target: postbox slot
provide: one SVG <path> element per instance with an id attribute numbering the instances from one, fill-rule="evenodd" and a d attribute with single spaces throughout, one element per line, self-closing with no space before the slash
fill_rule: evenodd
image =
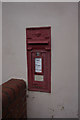
<path id="1" fill-rule="evenodd" d="M 28 41 L 28 44 L 34 44 L 32 45 L 39 44 L 48 44 L 50 42 L 48 40 L 38 41 L 40 40 L 36 41 Z"/>

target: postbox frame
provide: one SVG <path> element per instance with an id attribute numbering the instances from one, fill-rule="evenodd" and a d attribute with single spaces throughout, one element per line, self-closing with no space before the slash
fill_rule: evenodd
<path id="1" fill-rule="evenodd" d="M 33 91 L 47 92 L 51 93 L 51 28 L 50 26 L 48 27 L 40 27 L 30 28 L 26 28 L 26 40 L 27 56 L 27 62 L 28 78 L 27 76 L 28 80 L 28 90 Z M 38 81 L 34 81 L 33 78 L 34 80 L 33 76 L 35 76 L 32 74 L 35 74 L 31 71 L 35 71 L 35 67 L 36 66 L 32 66 L 33 61 L 32 63 L 32 59 L 34 59 L 35 59 L 35 56 L 32 58 L 30 57 L 32 57 L 32 53 L 36 52 L 38 51 L 47 55 L 49 57 L 45 59 L 47 59 L 48 67 L 49 68 L 45 67 L 50 70 L 46 70 L 49 72 L 48 79 L 47 78 L 44 82 Z M 28 33 L 30 32 L 30 30 L 33 31 L 39 30 L 39 32 L 38 37 L 41 33 L 42 35 L 42 29 L 43 31 L 46 35 L 44 36 L 47 36 L 47 34 L 45 33 L 47 29 L 48 37 L 45 37 L 45 41 L 44 38 L 42 42 L 42 37 L 40 41 L 40 39 L 36 40 L 32 38 L 32 42 L 30 36 L 28 35 L 32 33 Z M 43 60 L 44 60 L 43 56 L 39 56 L 41 59 L 42 57 L 42 73 L 36 73 L 37 76 L 37 74 L 39 75 L 43 75 L 44 73 L 43 66 L 44 68 Z M 37 34 L 35 31 L 34 34 Z M 37 56 L 36 56 L 37 59 L 39 57 Z M 46 79 L 45 75 L 44 76 Z M 35 63 L 33 64 L 35 65 Z M 35 85 L 36 83 L 36 87 Z M 45 86 L 47 87 L 44 87 Z"/>

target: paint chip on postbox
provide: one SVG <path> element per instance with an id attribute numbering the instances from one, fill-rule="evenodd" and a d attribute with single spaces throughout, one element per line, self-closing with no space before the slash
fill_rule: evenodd
<path id="1" fill-rule="evenodd" d="M 41 73 L 42 71 L 42 58 L 35 58 L 35 72 Z"/>

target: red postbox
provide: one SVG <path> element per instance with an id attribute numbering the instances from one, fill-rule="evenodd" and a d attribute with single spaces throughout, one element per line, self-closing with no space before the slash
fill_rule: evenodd
<path id="1" fill-rule="evenodd" d="M 26 41 L 27 55 L 27 59 L 28 75 L 28 90 L 35 91 L 49 92 L 50 94 L 51 90 L 51 27 L 37 27 L 35 28 L 27 28 L 26 31 Z"/>

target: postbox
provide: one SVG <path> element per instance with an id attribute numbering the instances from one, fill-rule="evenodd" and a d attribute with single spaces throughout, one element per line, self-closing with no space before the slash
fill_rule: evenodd
<path id="1" fill-rule="evenodd" d="M 28 70 L 27 68 L 28 74 L 27 72 L 28 76 L 28 90 L 33 91 L 48 92 L 50 93 L 51 91 L 51 27 L 38 27 L 34 28 L 26 28 L 26 41 L 27 57 L 27 66 Z"/>

